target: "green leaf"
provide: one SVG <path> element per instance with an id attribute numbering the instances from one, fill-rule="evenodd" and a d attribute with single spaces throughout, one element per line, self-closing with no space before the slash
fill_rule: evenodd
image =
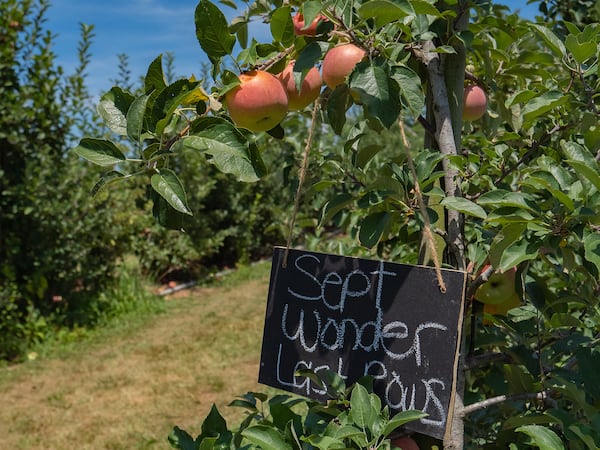
<path id="1" fill-rule="evenodd" d="M 342 193 L 335 196 L 328 201 L 325 205 L 323 209 L 321 220 L 321 225 L 326 224 L 338 213 L 343 210 L 354 202 L 354 196 L 348 193 Z"/>
<path id="2" fill-rule="evenodd" d="M 577 41 L 579 40 L 573 35 L 568 35 L 565 40 L 565 44 L 567 48 L 572 54 L 575 60 L 580 64 L 585 63 L 589 58 L 593 57 L 596 53 L 597 47 L 597 43 L 591 42 L 589 41 L 581 43 Z"/>
<path id="3" fill-rule="evenodd" d="M 364 106 L 367 116 L 379 119 L 383 125 L 389 128 L 396 123 L 400 112 L 400 106 L 399 97 L 400 95 L 398 83 L 393 79 L 388 76 L 383 67 L 379 65 L 375 65 L 368 62 L 358 64 L 350 79 L 350 89 L 358 94 L 360 103 Z"/>
<path id="4" fill-rule="evenodd" d="M 585 236 L 583 242 L 585 253 L 585 259 L 594 264 L 600 273 L 600 234 L 597 232 L 591 232 Z"/>
<path id="5" fill-rule="evenodd" d="M 523 127 L 527 129 L 531 126 L 536 118 L 545 114 L 557 107 L 566 104 L 570 98 L 559 91 L 548 91 L 530 100 L 522 109 Z"/>
<path id="6" fill-rule="evenodd" d="M 125 175 L 117 171 L 111 171 L 102 175 L 100 179 L 94 186 L 92 189 L 91 194 L 94 196 L 103 188 L 119 180 L 124 178 Z"/>
<path id="7" fill-rule="evenodd" d="M 528 425 L 517 428 L 515 431 L 528 435 L 532 440 L 533 445 L 537 446 L 541 450 L 564 450 L 565 446 L 557 434 L 549 428 L 539 425 Z"/>
<path id="8" fill-rule="evenodd" d="M 176 81 L 160 92 L 153 105 L 152 112 L 152 122 L 149 126 L 157 135 L 161 135 L 168 124 L 172 119 L 172 116 L 176 109 L 182 102 L 190 92 L 194 90 L 199 84 L 199 82 L 193 82 L 186 79 L 181 79 Z"/>
<path id="9" fill-rule="evenodd" d="M 548 46 L 559 58 L 563 58 L 566 54 L 566 48 L 562 42 L 549 28 L 542 25 L 531 23 L 530 25 L 535 32 L 543 39 Z"/>
<path id="10" fill-rule="evenodd" d="M 500 267 L 501 265 L 503 255 L 505 250 L 511 245 L 522 238 L 527 226 L 526 222 L 509 224 L 503 228 L 494 238 L 490 247 L 489 254 L 490 261 L 493 267 Z"/>
<path id="11" fill-rule="evenodd" d="M 410 422 L 415 421 L 428 416 L 428 414 L 421 411 L 415 410 L 406 410 L 398 413 L 393 416 L 386 425 L 382 433 L 386 437 L 396 429 L 400 426 Z"/>
<path id="12" fill-rule="evenodd" d="M 215 117 L 204 117 L 194 122 L 190 131 L 190 135 L 182 139 L 179 144 L 185 150 L 201 151 L 211 156 L 209 161 L 217 167 L 221 172 L 233 174 L 239 181 L 250 182 L 256 181 L 267 172 L 256 146 L 250 146 L 246 138 L 227 120 Z"/>
<path id="13" fill-rule="evenodd" d="M 112 132 L 124 136 L 127 132 L 127 124 L 126 115 L 131 105 L 135 98 L 134 96 L 118 87 L 113 87 L 110 91 L 106 93 L 101 97 L 97 107 L 98 112 Z"/>
<path id="14" fill-rule="evenodd" d="M 305 27 L 308 27 L 321 12 L 323 6 L 321 2 L 316 0 L 314 1 L 303 1 L 301 4 L 301 8 L 305 24 Z"/>
<path id="15" fill-rule="evenodd" d="M 382 212 L 377 212 L 369 215 L 364 219 L 362 220 L 359 233 L 359 240 L 364 247 L 371 248 L 379 242 L 384 232 L 388 225 L 391 218 L 390 214 L 384 211 Z"/>
<path id="16" fill-rule="evenodd" d="M 350 400 L 351 414 L 355 425 L 362 429 L 370 429 L 372 425 L 379 413 L 380 412 L 374 410 L 370 401 L 369 394 L 366 388 L 360 384 L 356 383 L 353 388 Z"/>
<path id="17" fill-rule="evenodd" d="M 145 92 L 149 93 L 152 91 L 161 91 L 166 88 L 167 84 L 165 80 L 162 65 L 162 55 L 160 55 L 151 62 L 149 66 L 144 80 L 144 84 Z"/>
<path id="18" fill-rule="evenodd" d="M 327 118 L 329 123 L 336 134 L 341 135 L 346 121 L 346 110 L 350 101 L 349 96 L 349 87 L 345 84 L 336 87 L 334 91 L 328 96 L 326 107 Z"/>
<path id="19" fill-rule="evenodd" d="M 311 435 L 307 437 L 301 437 L 301 441 L 308 442 L 311 446 L 320 450 L 341 449 L 346 448 L 342 439 L 341 439 L 324 435 Z"/>
<path id="20" fill-rule="evenodd" d="M 174 172 L 169 169 L 161 169 L 159 173 L 152 175 L 151 180 L 151 184 L 155 192 L 165 199 L 170 206 L 177 211 L 184 214 L 193 215 L 188 206 L 185 191 L 182 184 Z"/>
<path id="21" fill-rule="evenodd" d="M 402 100 L 405 107 L 407 107 L 413 117 L 417 117 L 422 113 L 424 105 L 425 99 L 424 93 L 423 93 L 421 80 L 418 74 L 409 68 L 404 66 L 397 66 L 393 68 L 392 76 L 398 84 Z"/>
<path id="22" fill-rule="evenodd" d="M 254 444 L 259 446 L 263 450 L 292 450 L 292 446 L 284 440 L 282 436 L 275 428 L 265 425 L 253 425 L 240 432 L 247 440 Z"/>
<path id="23" fill-rule="evenodd" d="M 217 437 L 224 434 L 228 432 L 227 425 L 225 419 L 223 418 L 215 404 L 213 404 L 209 413 L 206 417 L 202 423 L 201 428 L 201 435 L 204 437 Z"/>
<path id="24" fill-rule="evenodd" d="M 570 160 L 566 160 L 565 162 L 575 169 L 576 173 L 582 178 L 586 179 L 594 185 L 599 192 L 600 190 L 600 174 L 597 169 L 598 168 L 597 163 L 591 166 L 582 161 Z"/>
<path id="25" fill-rule="evenodd" d="M 275 10 L 271 16 L 270 30 L 274 40 L 280 42 L 286 47 L 291 45 L 295 38 L 293 21 L 291 15 L 291 6 L 285 6 Z"/>
<path id="26" fill-rule="evenodd" d="M 126 160 L 125 156 L 117 146 L 112 142 L 107 140 L 91 138 L 83 138 L 77 146 L 72 150 L 79 156 L 95 164 L 102 166 L 111 166 L 122 162 Z"/>
<path id="27" fill-rule="evenodd" d="M 142 95 L 134 100 L 127 113 L 127 136 L 134 141 L 139 141 L 144 129 L 144 120 L 146 113 L 146 108 L 150 95 Z"/>
<path id="28" fill-rule="evenodd" d="M 537 246 L 524 239 L 508 246 L 502 254 L 498 268 L 501 271 L 505 271 L 510 269 L 527 260 L 533 260 L 537 258 L 539 249 Z"/>
<path id="29" fill-rule="evenodd" d="M 222 57 L 231 54 L 236 41 L 235 36 L 229 33 L 227 19 L 217 6 L 207 0 L 200 0 L 195 10 L 195 26 L 197 39 L 201 47 L 206 53 L 210 60 L 214 62 L 218 61 Z"/>
<path id="30" fill-rule="evenodd" d="M 490 191 L 482 195 L 477 201 L 477 204 L 487 206 L 491 209 L 496 209 L 502 207 L 513 207 L 527 210 L 535 213 L 535 209 L 530 205 L 533 203 L 524 193 L 518 192 L 513 192 L 501 189 Z"/>
<path id="31" fill-rule="evenodd" d="M 175 426 L 169 435 L 168 440 L 171 446 L 180 450 L 197 450 L 198 446 L 194 439 L 185 431 L 176 426 Z"/>
<path id="32" fill-rule="evenodd" d="M 440 12 L 433 4 L 433 2 L 425 0 L 408 0 L 415 14 L 421 14 L 430 15 L 438 17 L 442 16 Z"/>
<path id="33" fill-rule="evenodd" d="M 464 214 L 470 215 L 482 219 L 486 219 L 487 215 L 484 209 L 480 206 L 468 199 L 461 197 L 445 197 L 440 203 L 448 209 L 455 210 L 460 212 Z"/>
<path id="34" fill-rule="evenodd" d="M 414 13 L 414 12 L 406 2 L 400 2 L 396 3 L 386 0 L 372 0 L 362 4 L 358 11 L 360 16 L 364 19 L 370 19 L 375 18 L 375 23 L 377 27 L 381 27 L 387 24 L 401 19 Z"/>

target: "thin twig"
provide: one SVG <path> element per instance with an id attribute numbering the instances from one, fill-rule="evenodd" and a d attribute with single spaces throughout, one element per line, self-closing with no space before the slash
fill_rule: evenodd
<path id="1" fill-rule="evenodd" d="M 527 393 L 511 395 L 502 395 L 471 404 L 464 407 L 461 412 L 463 416 L 465 416 L 479 410 L 501 403 L 509 401 L 526 400 L 532 399 L 546 402 L 547 401 L 551 400 L 550 391 L 546 390 L 535 393 Z"/>
<path id="2" fill-rule="evenodd" d="M 311 150 L 314 134 L 316 129 L 317 115 L 320 105 L 318 98 L 314 104 L 309 132 L 304 150 L 303 160 L 300 169 L 297 190 L 294 201 L 294 205 L 287 238 L 286 247 L 281 267 L 286 268 L 288 255 L 292 242 L 294 225 L 299 208 L 300 200 L 303 186 L 308 166 L 310 148 Z"/>
<path id="3" fill-rule="evenodd" d="M 399 125 L 402 141 L 410 170 L 414 179 L 414 189 L 424 223 L 423 232 L 424 239 L 434 263 L 438 285 L 442 293 L 445 293 L 447 289 L 441 271 L 441 264 L 438 257 L 434 236 L 432 231 L 428 213 L 420 188 L 418 180 L 418 177 L 410 151 L 402 120 L 400 120 Z"/>

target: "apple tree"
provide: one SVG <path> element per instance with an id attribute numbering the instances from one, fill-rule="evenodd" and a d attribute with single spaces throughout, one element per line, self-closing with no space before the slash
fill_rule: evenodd
<path id="1" fill-rule="evenodd" d="M 108 169 L 95 186 L 97 191 L 131 177 L 146 178 L 158 222 L 177 229 L 183 216 L 192 215 L 183 186 L 172 163 L 191 152 L 205 155 L 206 161 L 243 182 L 256 182 L 280 167 L 267 167 L 266 156 L 287 140 L 298 142 L 297 199 L 290 217 L 296 217 L 301 195 L 319 197 L 318 220 L 323 227 L 335 224 L 367 252 L 402 261 L 444 265 L 470 273 L 455 410 L 451 430 L 442 442 L 445 449 L 519 447 L 591 449 L 600 447 L 600 391 L 594 377 L 600 368 L 597 344 L 600 337 L 600 112 L 598 107 L 600 27 L 596 20 L 535 22 L 524 19 L 491 2 L 474 0 L 268 1 L 244 2 L 244 10 L 228 22 L 227 15 L 235 2 L 199 0 L 194 17 L 199 45 L 211 63 L 210 90 L 193 77 L 166 84 L 160 56 L 149 65 L 140 96 L 116 85 L 101 98 L 97 109 L 115 135 L 115 139 L 83 138 L 74 152 Z M 315 67 L 320 68 L 324 86 L 315 102 L 302 109 L 285 111 L 280 86 L 274 80 L 294 60 L 288 89 L 302 87 Z M 252 32 L 257 21 L 263 22 L 270 35 L 260 41 Z M 321 146 L 318 137 L 324 128 L 334 135 L 329 146 Z M 541 2 L 541 13 L 546 13 L 561 2 Z M 301 448 L 330 448 L 323 443 Z"/>

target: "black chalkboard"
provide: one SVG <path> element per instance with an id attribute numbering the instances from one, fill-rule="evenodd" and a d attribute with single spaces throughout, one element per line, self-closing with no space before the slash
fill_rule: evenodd
<path id="1" fill-rule="evenodd" d="M 440 292 L 434 268 L 301 251 L 290 249 L 284 266 L 285 248 L 275 248 L 272 266 L 262 347 L 259 382 L 317 400 L 327 400 L 324 392 L 307 378 L 294 375 L 297 370 L 307 368 L 317 372 L 326 369 L 335 371 L 346 378 L 346 383 L 351 384 L 365 375 L 374 375 L 375 391 L 394 412 L 417 408 L 429 414 L 427 418 L 411 423 L 407 428 L 441 439 L 445 432 L 454 386 L 456 361 L 462 320 L 462 303 L 467 275 L 461 271 L 442 270 L 447 293 Z"/>

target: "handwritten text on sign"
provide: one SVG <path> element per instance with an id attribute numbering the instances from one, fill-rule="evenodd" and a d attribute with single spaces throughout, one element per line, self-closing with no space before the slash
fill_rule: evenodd
<path id="1" fill-rule="evenodd" d="M 443 270 L 443 275 L 447 290 L 444 295 L 440 291 L 432 268 L 293 250 L 289 250 L 287 265 L 283 268 L 284 248 L 276 248 L 274 253 L 264 331 L 259 382 L 319 400 L 326 400 L 326 392 L 307 378 L 294 375 L 300 369 L 336 371 L 349 384 L 368 374 L 375 379 L 375 391 L 394 412 L 417 408 L 429 414 L 419 422 L 411 424 L 408 428 L 442 439 L 446 426 L 454 378 L 454 364 L 458 340 L 462 298 L 464 294 L 465 276 L 463 272 Z"/>

